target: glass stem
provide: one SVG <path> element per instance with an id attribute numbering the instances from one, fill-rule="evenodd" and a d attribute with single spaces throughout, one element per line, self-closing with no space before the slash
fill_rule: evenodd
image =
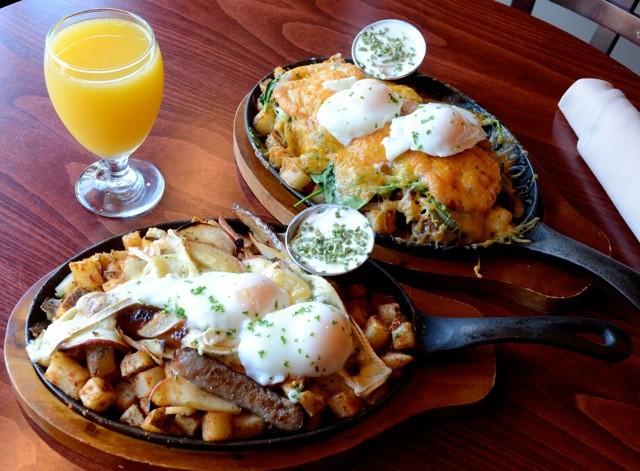
<path id="1" fill-rule="evenodd" d="M 104 159 L 108 166 L 110 175 L 110 179 L 113 180 L 114 184 L 117 184 L 116 181 L 120 181 L 126 179 L 127 175 L 130 171 L 129 164 L 129 154 L 119 158 L 111 159 Z"/>

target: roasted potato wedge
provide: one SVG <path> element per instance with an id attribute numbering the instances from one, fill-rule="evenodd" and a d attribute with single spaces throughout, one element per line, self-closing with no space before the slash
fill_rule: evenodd
<path id="1" fill-rule="evenodd" d="M 217 248 L 228 254 L 233 254 L 235 251 L 235 244 L 223 229 L 219 227 L 217 223 L 196 223 L 178 231 L 178 234 L 189 241 L 197 242 L 207 244 Z"/>
<path id="2" fill-rule="evenodd" d="M 194 384 L 179 376 L 168 378 L 156 385 L 150 396 L 151 401 L 157 406 L 179 406 L 188 407 L 203 411 L 217 411 L 235 414 L 240 413 L 241 409 L 237 406 L 211 393 L 200 388 Z"/>

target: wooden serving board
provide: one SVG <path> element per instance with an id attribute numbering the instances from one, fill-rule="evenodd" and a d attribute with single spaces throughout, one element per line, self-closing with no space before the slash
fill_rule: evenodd
<path id="1" fill-rule="evenodd" d="M 357 422 L 334 435 L 321 437 L 301 443 L 249 451 L 218 452 L 178 449 L 151 443 L 121 434 L 94 423 L 68 408 L 49 391 L 36 374 L 25 352 L 25 323 L 31 301 L 44 279 L 30 288 L 15 307 L 9 320 L 4 344 L 5 362 L 17 399 L 23 410 L 44 432 L 65 447 L 109 467 L 138 466 L 144 464 L 165 468 L 211 471 L 233 469 L 249 470 L 294 467 L 342 454 L 368 439 L 417 414 L 469 405 L 484 399 L 492 389 L 496 372 L 494 346 L 477 347 L 461 353 L 432 357 L 416 366 L 407 381 L 386 403 Z M 469 305 L 447 298 L 421 292 L 418 308 L 428 309 L 431 314 L 445 316 L 480 316 L 479 312 Z"/>
<path id="2" fill-rule="evenodd" d="M 474 270 L 479 258 L 464 260 L 450 260 L 430 258 L 376 244 L 372 257 L 394 267 L 399 267 L 410 272 L 419 272 L 432 286 L 445 289 L 461 289 L 507 299 L 540 312 L 549 312 L 565 309 L 586 292 L 594 278 L 579 269 L 568 264 L 533 255 L 504 251 L 497 253 L 479 252 L 482 279 L 477 278 Z M 259 201 L 280 223 L 287 224 L 305 205 L 293 206 L 299 200 L 277 180 L 255 155 L 245 131 L 244 115 L 245 98 L 237 109 L 234 120 L 234 155 L 241 176 Z M 611 245 L 605 234 L 573 208 L 552 185 L 541 169 L 536 169 L 544 208 L 544 221 L 558 231 L 610 255 Z"/>

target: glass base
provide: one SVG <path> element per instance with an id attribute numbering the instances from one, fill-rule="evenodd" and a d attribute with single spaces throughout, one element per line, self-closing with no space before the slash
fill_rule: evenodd
<path id="1" fill-rule="evenodd" d="M 164 180 L 158 169 L 151 163 L 135 159 L 128 159 L 128 167 L 115 178 L 107 160 L 99 161 L 87 167 L 77 180 L 75 189 L 76 197 L 83 207 L 92 212 L 101 216 L 116 218 L 123 218 L 135 216 L 150 210 L 158 204 L 162 197 L 164 190 Z"/>

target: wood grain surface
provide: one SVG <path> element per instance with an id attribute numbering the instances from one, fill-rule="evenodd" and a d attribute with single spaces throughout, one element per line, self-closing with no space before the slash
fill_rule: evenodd
<path id="1" fill-rule="evenodd" d="M 232 123 L 234 110 L 255 81 L 278 64 L 350 50 L 351 38 L 365 25 L 384 16 L 408 19 L 420 26 L 428 39 L 428 57 L 420 69 L 466 92 L 501 119 L 514 132 L 529 151 L 536 167 L 542 168 L 565 198 L 606 233 L 613 245 L 613 256 L 640 270 L 640 246 L 576 151 L 576 139 L 555 104 L 572 81 L 585 76 L 609 80 L 640 106 L 640 78 L 610 58 L 578 40 L 534 18 L 490 0 L 458 1 L 261 1 L 233 0 L 176 2 L 172 0 L 135 1 L 52 1 L 24 0 L 0 10 L 0 280 L 5 294 L 0 298 L 2 336 L 13 305 L 36 280 L 83 247 L 129 228 L 201 214 L 227 214 L 234 200 L 268 216 L 238 178 L 232 151 Z M 483 469 L 487 468 L 568 469 L 640 469 L 640 360 L 637 354 L 621 364 L 612 365 L 547 348 L 519 345 L 498 348 L 498 380 L 492 396 L 478 408 L 450 417 L 412 419 L 356 449 L 342 466 L 357 469 Z M 46 93 L 42 71 L 44 36 L 51 25 L 62 15 L 90 6 L 113 6 L 131 9 L 146 18 L 154 28 L 165 58 L 166 92 L 159 119 L 137 156 L 154 162 L 166 176 L 167 188 L 164 200 L 154 211 L 132 220 L 108 220 L 89 214 L 75 200 L 72 183 L 92 159 L 68 134 L 56 116 Z M 3 442 L 0 469 L 108 469 L 99 456 L 81 456 L 41 434 L 21 413 L 4 370 L 0 373 L 0 426 Z M 618 321 L 633 336 L 636 352 L 640 346 L 640 313 L 603 287 L 571 312 Z M 453 284 L 447 292 L 491 315 L 526 314 L 525 310 L 498 296 L 461 294 Z M 429 290 L 425 281 L 413 276 L 405 281 Z M 411 292 L 419 305 L 426 300 L 419 289 Z"/>

